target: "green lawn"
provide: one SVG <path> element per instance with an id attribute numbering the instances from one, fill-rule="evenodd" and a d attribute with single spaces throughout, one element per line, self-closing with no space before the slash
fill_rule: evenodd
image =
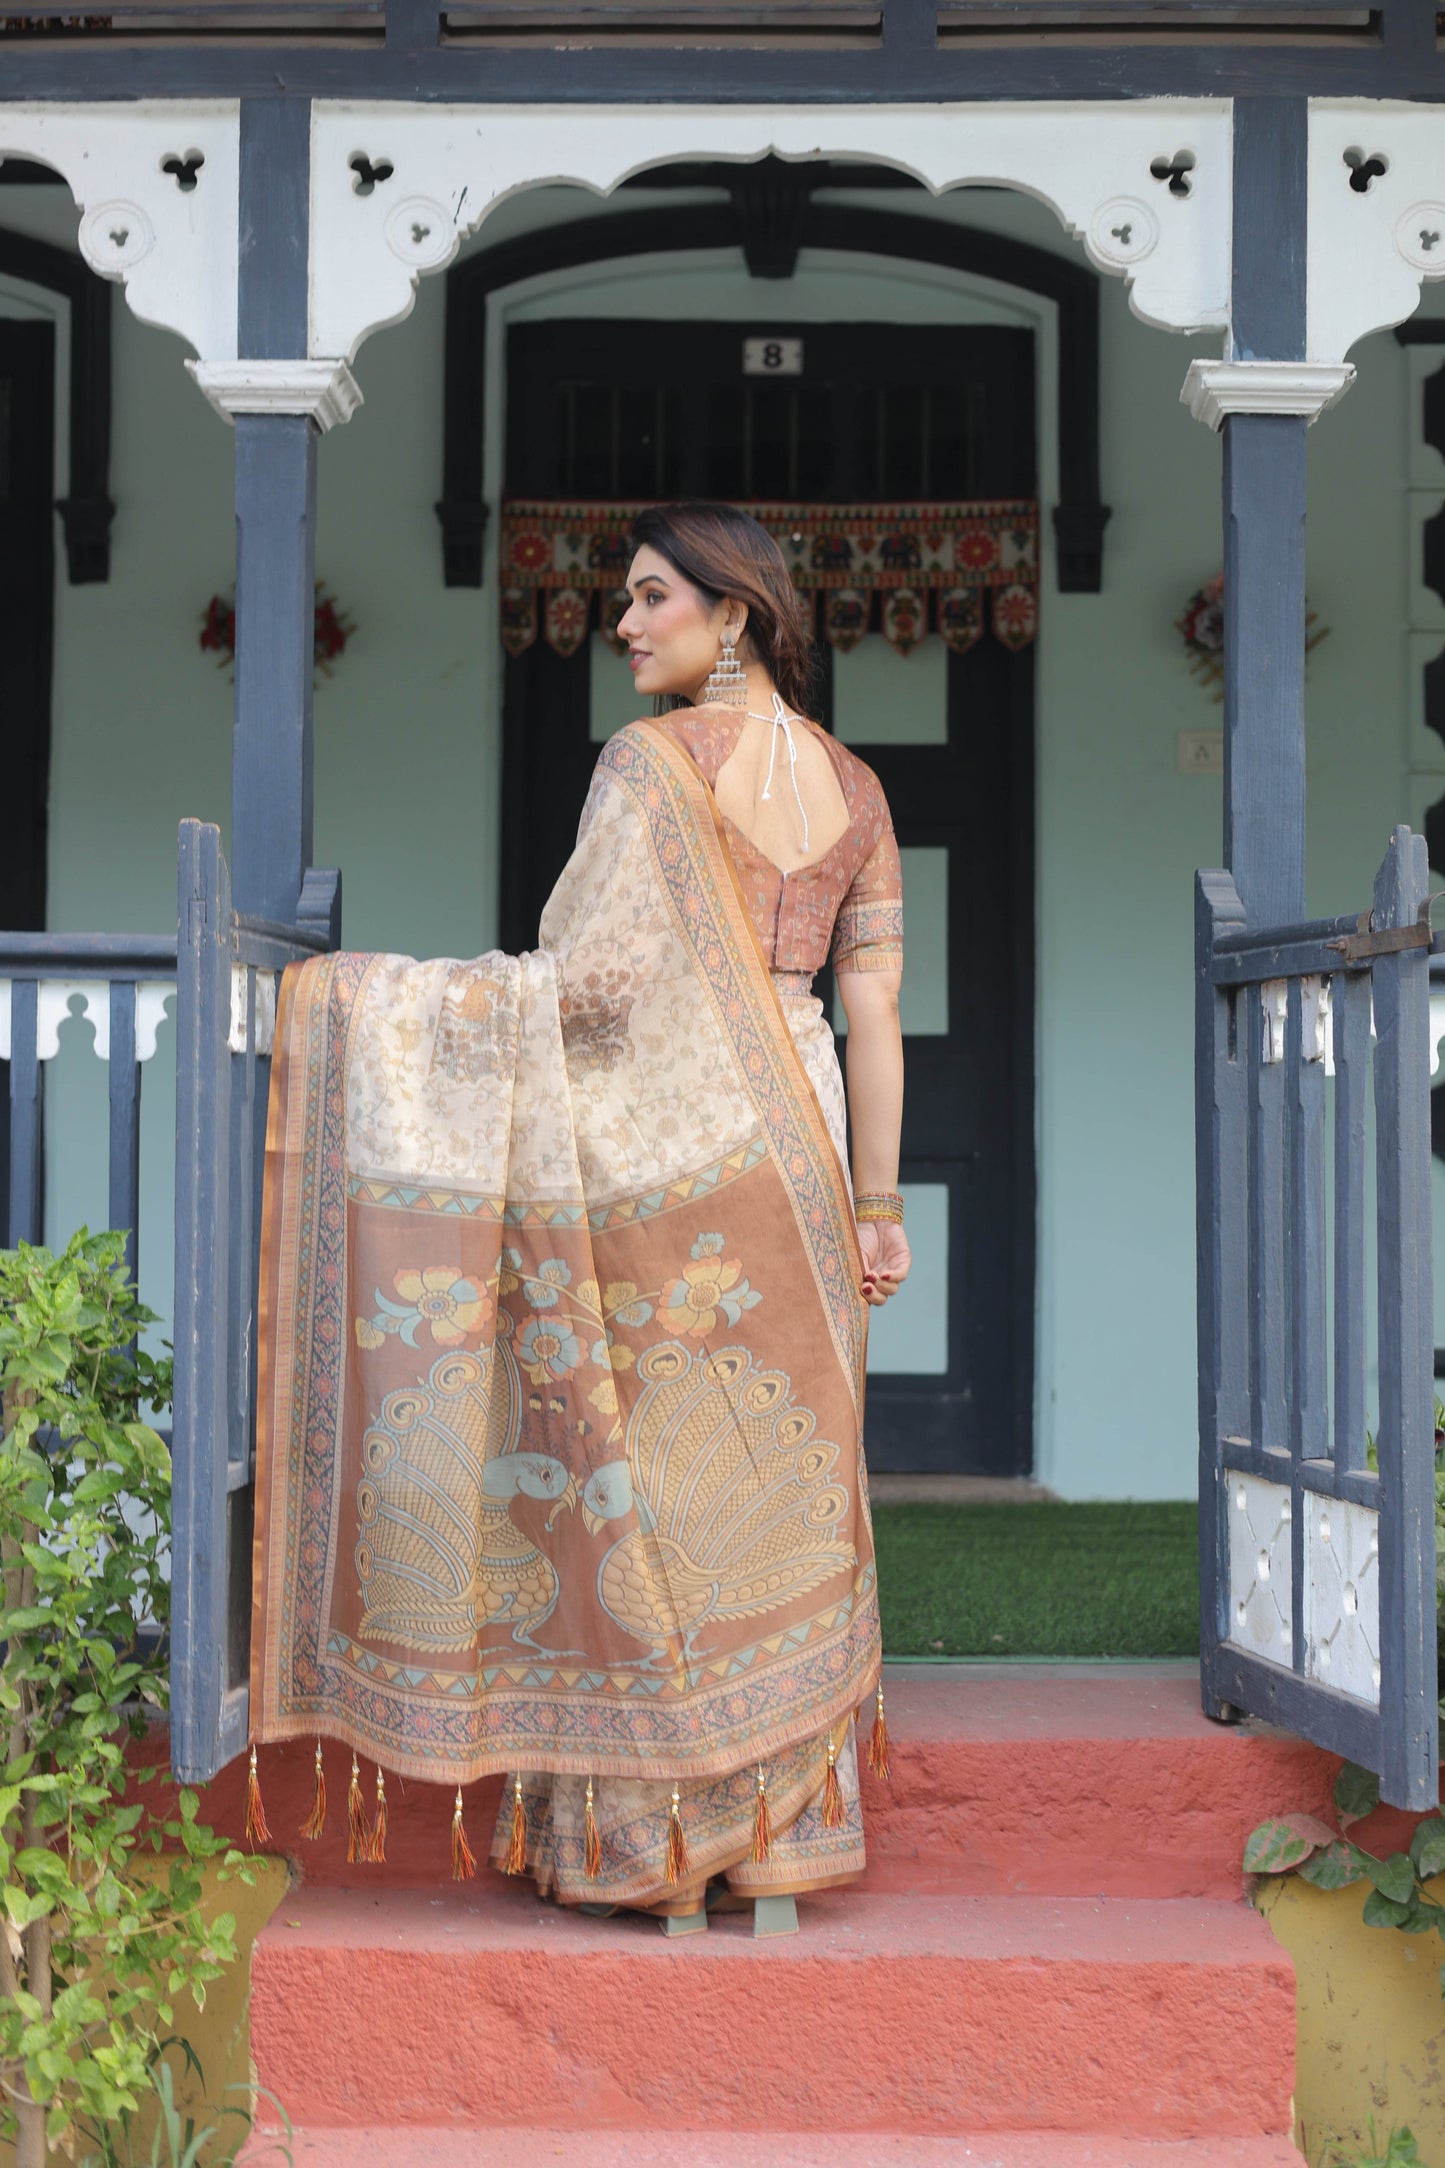
<path id="1" fill-rule="evenodd" d="M 874 1507 L 884 1648 L 889 1656 L 1190 1656 L 1198 1653 L 1197 1507 L 1192 1501 L 1160 1503 L 889 1504 Z"/>

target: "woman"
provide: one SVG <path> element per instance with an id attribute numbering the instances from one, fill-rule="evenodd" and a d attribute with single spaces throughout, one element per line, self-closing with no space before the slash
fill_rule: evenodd
<path id="1" fill-rule="evenodd" d="M 454 1872 L 470 1871 L 460 1785 L 490 1769 L 508 1772 L 493 1857 L 565 1902 L 697 1912 L 714 1877 L 744 1898 L 846 1882 L 864 1865 L 852 1713 L 878 1679 L 877 1603 L 860 1436 L 866 1309 L 892 1298 L 910 1266 L 896 1185 L 902 1088 L 898 856 L 881 790 L 865 766 L 804 718 L 809 646 L 782 556 L 755 520 L 722 505 L 656 508 L 637 520 L 622 631 L 638 691 L 674 707 L 618 734 L 601 753 L 573 855 L 545 909 L 537 952 L 456 963 L 339 955 L 292 969 L 283 982 L 268 1130 L 253 1710 L 260 1739 L 317 1733 L 319 1831 L 323 1735 L 351 1746 L 351 1856 L 384 1857 L 386 1769 L 455 1786 Z M 855 1188 L 849 1195 L 841 1076 L 811 975 L 831 955 L 847 1013 Z M 377 1762 L 375 1819 L 368 1818 L 358 1756 Z"/>

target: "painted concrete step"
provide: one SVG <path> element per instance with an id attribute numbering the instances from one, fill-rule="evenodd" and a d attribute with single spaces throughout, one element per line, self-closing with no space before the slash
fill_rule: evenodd
<path id="1" fill-rule="evenodd" d="M 295 2168 L 1302 2168 L 1300 2152 L 1284 2137 L 1216 2138 L 1156 2142 L 1106 2134 L 1079 2136 L 1054 2132 L 1000 2136 L 904 2137 L 879 2132 L 794 2134 L 640 2130 L 564 2131 L 532 2127 L 456 2133 L 403 2127 L 294 2132 L 289 2144 Z M 258 2136 L 240 2154 L 238 2168 L 282 2168 L 284 2157 L 276 2141 Z"/>
<path id="2" fill-rule="evenodd" d="M 885 1683 L 894 1774 L 886 1787 L 865 1780 L 870 1889 L 1098 1896 L 1237 1898 L 1243 1893 L 1242 1857 L 1248 1833 L 1271 1815 L 1302 1809 L 1325 1813 L 1340 1760 L 1266 1723 L 1219 1725 L 1201 1713 L 1197 1664 L 890 1666 Z"/>
<path id="3" fill-rule="evenodd" d="M 1242 1893 L 1241 1858 L 1249 1830 L 1274 1813 L 1326 1810 L 1339 1759 L 1264 1724 L 1215 1725 L 1200 1713 L 1196 1665 L 1048 1665 L 888 1666 L 886 1688 L 893 1768 L 888 1785 L 864 1775 L 871 1890 L 950 1893 L 1230 1898 Z M 452 1795 L 442 1787 L 389 1781 L 388 1862 L 382 1867 L 348 1867 L 345 1858 L 345 1753 L 332 1744 L 326 1754 L 331 1810 L 327 1834 L 315 1845 L 298 1839 L 312 1802 L 313 1745 L 300 1741 L 261 1749 L 262 1786 L 277 1850 L 287 1851 L 312 1887 L 434 1887 L 448 1876 Z M 243 1758 L 205 1789 L 203 1815 L 239 1839 L 243 1825 Z M 466 1788 L 466 1818 L 475 1851 L 484 1856 L 500 1795 L 500 1777 Z M 1358 1831 L 1361 1841 L 1384 1853 L 1408 1845 L 1410 1825 L 1384 1808 Z"/>
<path id="4" fill-rule="evenodd" d="M 1261 1918 L 1241 1903 L 827 1893 L 802 1901 L 799 1935 L 757 1942 L 744 1915 L 714 1919 L 706 1934 L 670 1940 L 643 1917 L 584 1920 L 513 1884 L 432 1891 L 293 1891 L 255 1945 L 251 2006 L 252 2050 L 259 2076 L 302 2129 L 449 2125 L 454 2132 L 534 2122 L 539 2110 L 565 2128 L 922 2134 L 1064 2131 L 1159 2139 L 1282 2136 L 1289 2132 L 1295 2029 L 1293 1969 Z"/>

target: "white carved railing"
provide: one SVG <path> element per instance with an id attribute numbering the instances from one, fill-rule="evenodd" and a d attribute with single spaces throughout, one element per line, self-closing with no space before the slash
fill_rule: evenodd
<path id="1" fill-rule="evenodd" d="M 92 1028 L 91 1050 L 109 1069 L 109 1161 L 104 1223 L 128 1231 L 127 1264 L 133 1279 L 137 1270 L 141 1077 L 143 1066 L 155 1058 L 160 1030 L 176 997 L 176 944 L 171 940 L 99 934 L 0 934 L 0 1061 L 8 1065 L 8 1122 L 5 1129 L 3 1237 L 10 1243 L 43 1240 L 43 1114 L 46 1068 L 61 1052 L 62 1028 L 78 1012 Z"/>

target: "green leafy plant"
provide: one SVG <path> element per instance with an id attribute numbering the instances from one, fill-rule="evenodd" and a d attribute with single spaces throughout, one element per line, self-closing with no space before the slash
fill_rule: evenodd
<path id="1" fill-rule="evenodd" d="M 171 1366 L 138 1348 L 140 1330 L 153 1321 L 125 1279 L 123 1236 L 80 1231 L 60 1256 L 24 1245 L 0 1255 L 0 1643 L 0 1724 L 5 1748 L 0 1773 L 0 2134 L 15 2139 L 17 2168 L 41 2168 L 50 2148 L 72 2153 L 79 2127 L 119 2126 L 167 2069 L 159 2050 L 183 1990 L 202 2005 L 207 1985 L 236 1957 L 233 1916 L 202 1917 L 203 1869 L 212 1860 L 250 1880 L 245 1860 L 199 1823 L 196 1794 L 182 1789 L 172 1818 L 148 1813 L 132 1788 L 153 1773 L 127 1766 L 126 1744 L 144 1730 L 147 1709 L 166 1709 L 170 1463 L 164 1442 L 141 1413 L 170 1405 Z"/>
<path id="2" fill-rule="evenodd" d="M 196 2168 L 205 2159 L 211 2168 L 230 2168 L 252 2127 L 253 2117 L 247 2106 L 222 2108 L 217 2119 L 198 2128 L 194 2115 L 183 2116 L 175 2096 L 175 2075 L 165 2056 L 170 2049 L 179 2048 L 185 2065 L 204 2086 L 204 2072 L 189 2042 L 179 2038 L 160 2042 L 151 2056 L 152 2083 L 158 2112 L 148 2155 L 137 2154 L 132 2111 L 123 2111 L 115 2124 L 83 2128 L 83 2135 L 100 2149 L 85 2155 L 80 2168 Z M 278 2109 L 286 2136 L 274 2143 L 289 2167 L 293 2168 L 293 2156 L 288 2141 L 294 2134 L 288 2115 L 267 2087 L 257 2087 Z M 241 2127 L 233 2145 L 214 2151 L 211 2143 L 219 2137 L 224 2121 L 239 2120 Z M 250 2087 L 230 2087 L 226 2089 L 250 2091 Z"/>
<path id="3" fill-rule="evenodd" d="M 1369 2124 L 1370 2151 L 1366 2154 L 1356 2155 L 1347 2161 L 1343 2155 L 1336 2154 L 1337 2168 L 1423 2168 L 1416 2140 L 1408 2127 L 1392 2128 L 1384 2142 L 1383 2152 L 1379 2147 L 1372 2117 Z"/>
<path id="4" fill-rule="evenodd" d="M 1382 1860 L 1347 1836 L 1348 1826 L 1366 1816 L 1379 1801 L 1379 1778 L 1358 1764 L 1345 1763 L 1337 1778 L 1333 1794 L 1338 1830 L 1311 1814 L 1296 1814 L 1275 1818 L 1259 1826 L 1247 1841 L 1244 1863 L 1247 1872 L 1266 1875 L 1294 1873 L 1323 1890 L 1369 1882 L 1362 1913 L 1366 1924 L 1416 1934 L 1435 1931 L 1445 1938 L 1445 1907 L 1429 1895 L 1424 1884 L 1445 1870 L 1445 1817 L 1438 1811 L 1422 1819 L 1416 1827 L 1409 1852 L 1395 1852 Z M 1441 1969 L 1441 1993 L 1445 1997 L 1445 1966 Z"/>
<path id="5" fill-rule="evenodd" d="M 1244 1867 L 1249 1874 L 1280 1876 L 1293 1872 L 1318 1887 L 1332 1889 L 1369 1882 L 1362 1915 L 1367 1924 L 1413 1934 L 1435 1931 L 1445 1939 L 1445 1908 L 1426 1893 L 1425 1882 L 1445 1871 L 1445 1817 L 1438 1811 L 1418 1824 L 1409 1851 L 1380 1859 L 1344 1834 L 1379 1803 L 1379 1777 L 1359 1765 L 1346 1762 L 1335 1781 L 1334 1803 L 1339 1829 L 1333 1829 L 1314 1815 L 1298 1813 L 1275 1818 L 1254 1829 L 1246 1845 Z M 1436 1544 L 1437 1637 L 1441 1676 L 1445 1678 L 1445 1404 L 1437 1395 L 1434 1408 L 1434 1512 Z M 1382 2155 L 1388 2168 L 1398 2161 L 1414 2162 L 1418 2156 L 1412 2151 Z M 1367 1465 L 1378 1467 L 1376 1438 L 1367 1432 Z M 1416 2141 L 1404 2130 L 1397 2140 L 1413 2148 Z M 1445 1965 L 1441 1968 L 1441 1994 L 1445 1998 Z M 1388 2145 L 1395 2147 L 1398 2135 L 1392 2132 Z M 1367 2160 L 1359 2168 L 1374 2168 Z"/>

